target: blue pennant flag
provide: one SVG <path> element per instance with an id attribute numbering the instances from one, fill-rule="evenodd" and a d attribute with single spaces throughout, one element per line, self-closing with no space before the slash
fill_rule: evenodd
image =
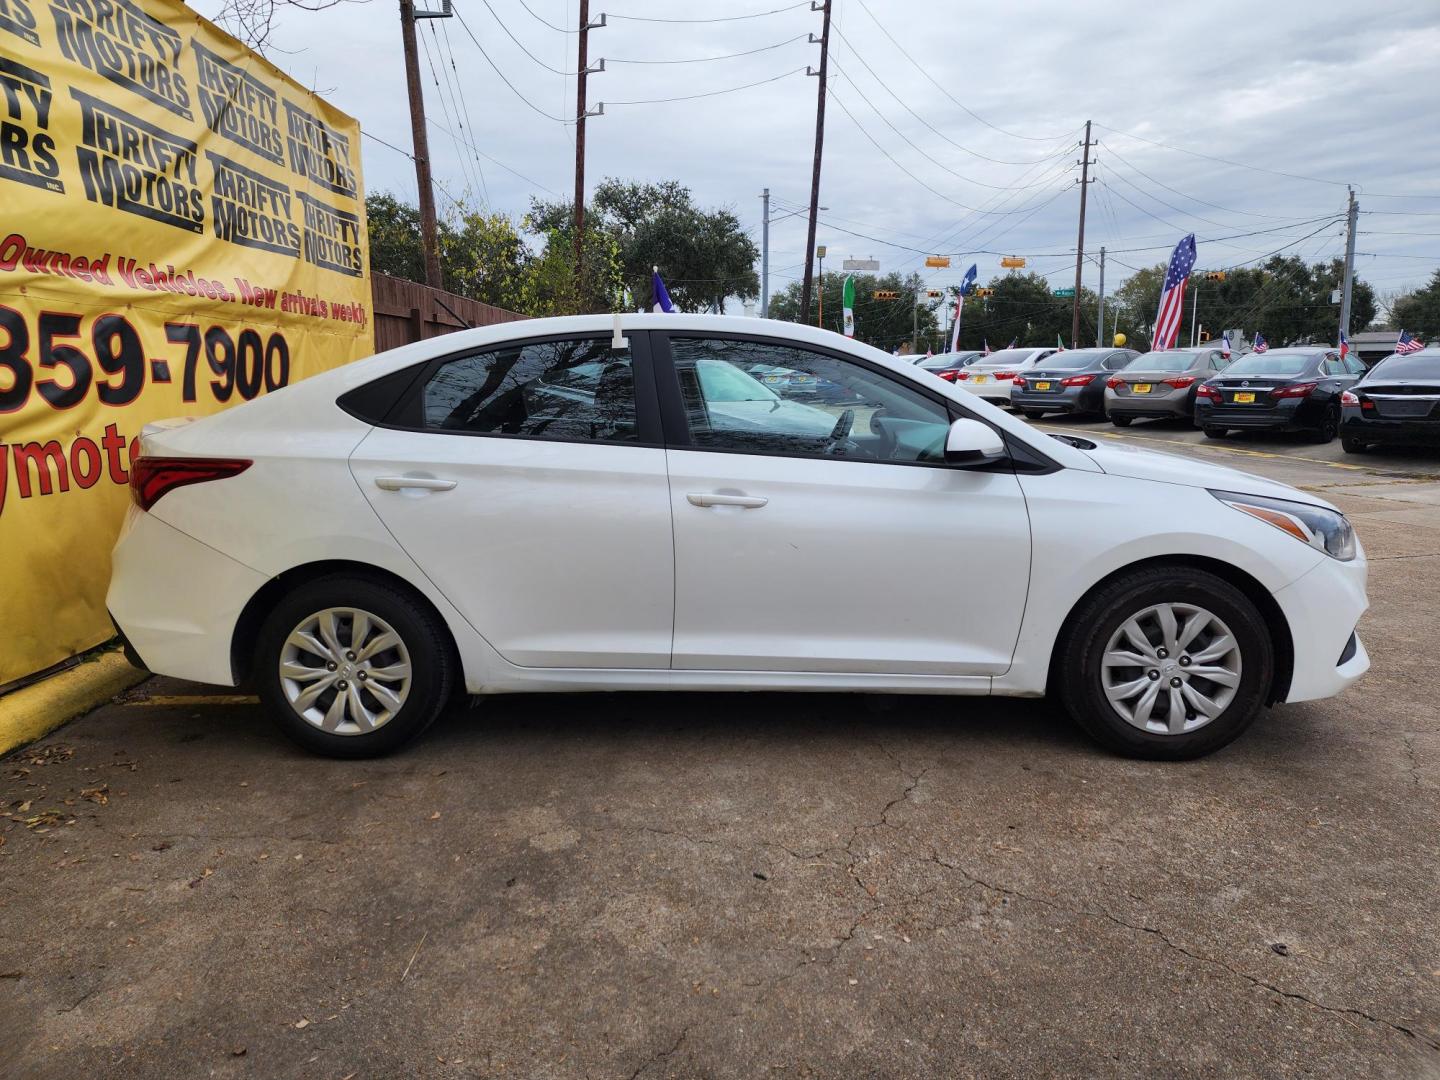
<path id="1" fill-rule="evenodd" d="M 978 264 L 972 264 L 963 277 L 960 289 L 962 295 L 969 295 L 973 293 L 978 272 Z"/>
<path id="2" fill-rule="evenodd" d="M 658 272 L 658 266 L 652 268 L 653 312 L 673 313 L 675 308 L 664 283 Z"/>

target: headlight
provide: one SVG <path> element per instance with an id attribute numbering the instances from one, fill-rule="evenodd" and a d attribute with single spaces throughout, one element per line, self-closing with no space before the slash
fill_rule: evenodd
<path id="1" fill-rule="evenodd" d="M 1355 535 L 1352 526 L 1344 515 L 1336 511 L 1303 503 L 1223 491 L 1212 490 L 1211 494 L 1224 503 L 1284 531 L 1304 543 L 1341 561 L 1352 561 L 1356 555 Z"/>

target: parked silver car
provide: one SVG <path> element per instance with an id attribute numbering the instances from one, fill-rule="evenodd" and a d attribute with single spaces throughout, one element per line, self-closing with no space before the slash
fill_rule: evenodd
<path id="1" fill-rule="evenodd" d="M 1121 372 L 1106 380 L 1104 396 L 1105 411 L 1114 425 L 1123 427 L 1140 418 L 1188 419 L 1193 417 L 1196 388 L 1209 377 L 1224 369 L 1230 363 L 1219 348 L 1173 349 L 1142 354 Z"/>

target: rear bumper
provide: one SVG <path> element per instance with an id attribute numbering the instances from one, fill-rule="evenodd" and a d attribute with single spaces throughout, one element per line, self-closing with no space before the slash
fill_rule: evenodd
<path id="1" fill-rule="evenodd" d="M 1343 563 L 1327 557 L 1299 579 L 1273 594 L 1289 625 L 1294 647 L 1294 663 L 1289 688 L 1283 700 L 1290 703 L 1333 697 L 1354 683 L 1370 666 L 1369 656 L 1354 629 L 1369 603 L 1366 594 L 1367 565 L 1362 551 L 1353 562 Z"/>
<path id="2" fill-rule="evenodd" d="M 1210 426 L 1240 429 L 1287 431 L 1303 429 L 1313 422 L 1307 420 L 1302 409 L 1303 399 L 1283 399 L 1272 407 L 1254 407 L 1229 405 L 1215 406 L 1207 402 L 1196 401 L 1194 416 L 1196 425 L 1201 427 Z"/>
<path id="3" fill-rule="evenodd" d="M 1008 402 L 1012 400 L 1013 383 L 1008 380 L 998 382 L 989 380 L 985 384 L 975 385 L 971 380 L 959 381 L 953 384 L 989 401 Z"/>
<path id="4" fill-rule="evenodd" d="M 1123 415 L 1138 418 L 1187 418 L 1192 415 L 1192 395 L 1182 390 L 1172 396 L 1127 395 L 1122 396 L 1107 388 L 1105 395 L 1105 410 L 1107 415 Z"/>
<path id="5" fill-rule="evenodd" d="M 175 529 L 152 515 L 132 508 L 112 554 L 112 579 L 105 603 L 123 640 L 148 671 L 189 680 L 227 686 L 236 685 L 230 652 L 235 626 L 246 604 L 269 579 L 263 575 Z"/>
<path id="6" fill-rule="evenodd" d="M 1090 387 L 1077 387 L 1055 392 L 1012 389 L 1010 404 L 1017 409 L 1028 409 L 1067 414 L 1101 412 L 1103 408 L 1103 399 L 1098 392 L 1090 391 Z"/>
<path id="7" fill-rule="evenodd" d="M 1341 435 L 1373 443 L 1400 444 L 1426 446 L 1440 446 L 1440 422 L 1432 420 L 1394 420 L 1361 418 L 1357 410 L 1348 408 L 1342 411 Z"/>

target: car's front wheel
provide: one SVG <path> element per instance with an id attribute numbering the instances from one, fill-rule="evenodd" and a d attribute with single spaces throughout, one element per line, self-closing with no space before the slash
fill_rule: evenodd
<path id="1" fill-rule="evenodd" d="M 1110 418 L 1113 425 L 1119 427 L 1130 427 L 1133 421 L 1133 417 L 1123 414 L 1112 414 Z"/>
<path id="2" fill-rule="evenodd" d="M 1096 741 L 1124 755 L 1157 760 L 1184 760 L 1208 754 L 1236 739 L 1253 721 L 1267 698 L 1274 671 L 1274 649 L 1264 618 L 1244 593 L 1220 577 L 1189 567 L 1156 567 L 1125 574 L 1092 593 L 1072 615 L 1059 644 L 1054 683 L 1071 715 Z"/>
<path id="3" fill-rule="evenodd" d="M 309 750 L 332 757 L 361 758 L 391 753 L 429 727 L 449 700 L 457 673 L 446 630 L 436 615 L 409 593 L 388 583 L 360 576 L 334 575 L 306 583 L 281 600 L 264 623 L 258 639 L 254 670 L 260 696 L 286 735 Z"/>
<path id="4" fill-rule="evenodd" d="M 1341 417 L 1340 407 L 1332 405 L 1326 408 L 1318 425 L 1313 434 L 1314 442 L 1321 444 L 1327 444 L 1333 441 L 1338 433 Z"/>
<path id="5" fill-rule="evenodd" d="M 1342 450 L 1347 453 L 1352 454 L 1366 453 L 1369 449 L 1369 445 L 1363 441 L 1351 436 L 1342 436 L 1341 440 Z"/>
<path id="6" fill-rule="evenodd" d="M 1206 425 L 1202 427 L 1203 435 L 1207 438 L 1217 440 L 1225 438 L 1228 433 L 1228 429 L 1212 425 Z"/>
<path id="7" fill-rule="evenodd" d="M 1034 421 L 1043 419 L 1046 414 L 1043 410 L 1035 409 L 1024 409 L 1023 414 L 1026 419 Z"/>

